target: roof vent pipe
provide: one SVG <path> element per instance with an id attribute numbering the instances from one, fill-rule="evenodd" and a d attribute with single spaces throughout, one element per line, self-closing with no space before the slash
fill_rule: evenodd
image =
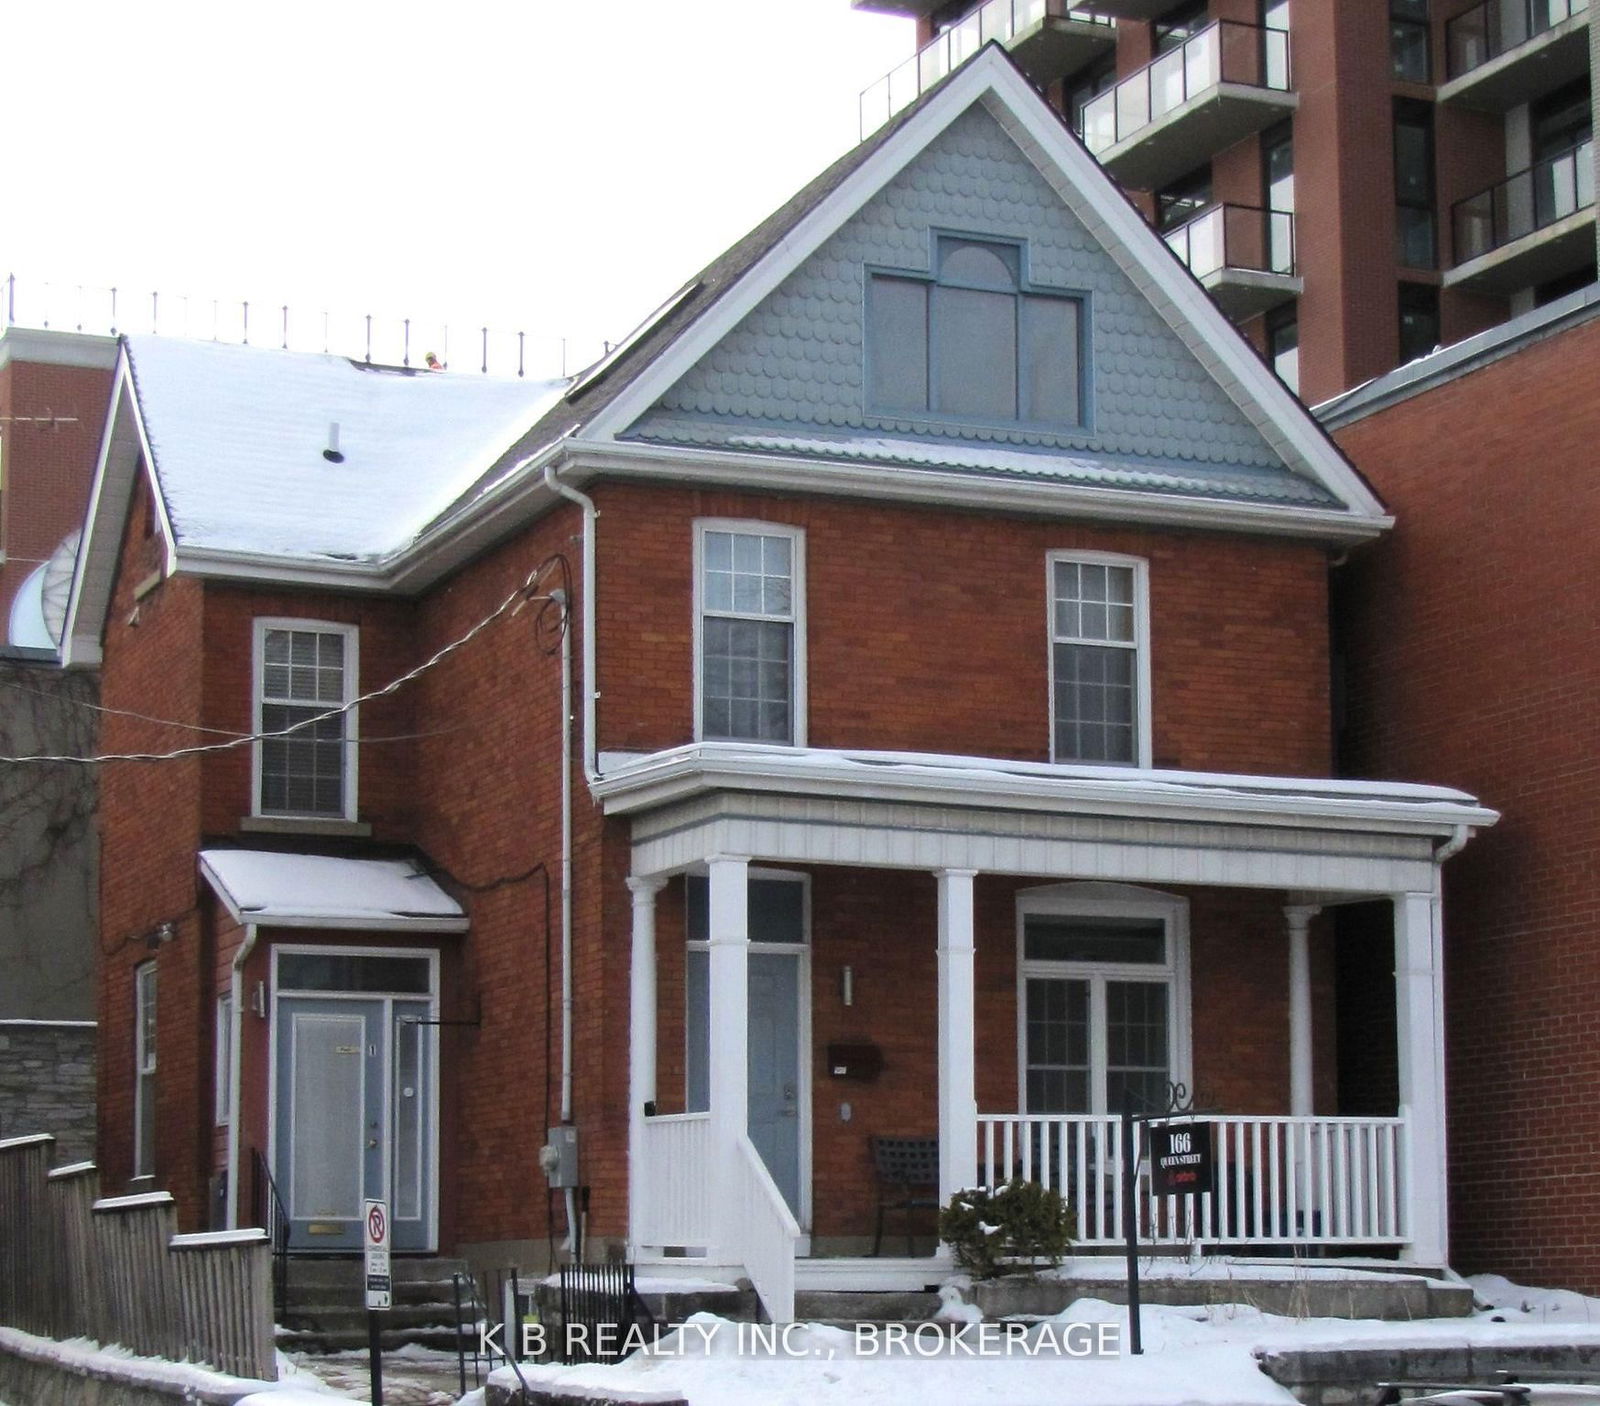
<path id="1" fill-rule="evenodd" d="M 343 463 L 345 458 L 339 447 L 340 427 L 338 421 L 331 421 L 328 427 L 328 446 L 321 452 L 324 459 L 332 463 Z"/>

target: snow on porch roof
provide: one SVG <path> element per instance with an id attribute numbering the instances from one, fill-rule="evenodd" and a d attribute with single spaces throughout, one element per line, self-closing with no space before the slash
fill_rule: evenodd
<path id="1" fill-rule="evenodd" d="M 217 849 L 199 853 L 200 871 L 237 921 L 267 926 L 339 928 L 381 930 L 465 931 L 469 923 L 460 906 L 411 860 L 342 858 L 319 855 L 245 850 Z"/>
<path id="2" fill-rule="evenodd" d="M 124 338 L 144 428 L 177 546 L 305 560 L 380 561 L 405 547 L 425 525 L 493 464 L 559 397 L 567 384 L 367 366 L 344 357 L 149 336 Z M 337 424 L 337 460 L 324 456 Z"/>

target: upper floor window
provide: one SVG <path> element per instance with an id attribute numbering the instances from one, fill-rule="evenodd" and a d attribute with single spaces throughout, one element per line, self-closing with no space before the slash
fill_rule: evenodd
<path id="1" fill-rule="evenodd" d="M 1139 559 L 1095 554 L 1060 554 L 1050 557 L 1052 756 L 1056 762 L 1104 763 L 1149 766 L 1149 676 L 1146 567 Z"/>
<path id="2" fill-rule="evenodd" d="M 697 525 L 696 604 L 697 737 L 707 740 L 732 740 L 804 745 L 804 534 L 798 529 L 768 524 L 704 522 Z"/>
<path id="3" fill-rule="evenodd" d="M 1398 80 L 1427 84 L 1431 76 L 1428 0 L 1389 0 L 1391 75 Z"/>
<path id="4" fill-rule="evenodd" d="M 355 709 L 323 717 L 356 696 L 358 634 L 355 627 L 296 620 L 257 620 L 255 626 L 255 731 L 266 735 L 255 747 L 255 810 L 258 815 L 356 819 Z"/>
<path id="5" fill-rule="evenodd" d="M 1081 302 L 1075 296 L 1031 287 L 1025 276 L 1022 245 L 943 234 L 936 237 L 933 276 L 895 271 L 869 273 L 867 355 L 870 407 L 876 411 L 994 423 L 1023 422 L 1073 426 L 1082 422 Z"/>

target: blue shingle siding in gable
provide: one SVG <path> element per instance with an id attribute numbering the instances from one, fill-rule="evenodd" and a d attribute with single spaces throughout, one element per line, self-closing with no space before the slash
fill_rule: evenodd
<path id="1" fill-rule="evenodd" d="M 865 459 L 1112 484 L 1131 488 L 1332 505 L 1331 495 L 1290 470 L 986 111 L 967 111 L 796 271 L 629 430 L 628 437 L 655 442 Z M 933 229 L 1025 240 L 1032 285 L 1085 292 L 1090 310 L 1091 428 L 1055 431 L 1020 425 L 994 428 L 872 416 L 864 402 L 865 267 L 928 271 Z"/>

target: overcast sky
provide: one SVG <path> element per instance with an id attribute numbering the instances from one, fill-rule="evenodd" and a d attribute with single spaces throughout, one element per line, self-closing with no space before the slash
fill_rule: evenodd
<path id="1" fill-rule="evenodd" d="M 323 308 L 566 335 L 577 345 L 618 338 L 681 283 L 858 138 L 857 93 L 912 52 L 911 22 L 852 10 L 847 0 L 441 0 L 436 5 L 235 1 L 87 4 L 53 0 L 6 7 L 4 92 L 10 120 L 0 261 L 17 278 L 20 321 L 29 291 L 45 280 L 121 289 L 123 328 L 139 332 L 150 290 L 253 301 L 255 323 L 283 302 L 308 318 Z"/>

